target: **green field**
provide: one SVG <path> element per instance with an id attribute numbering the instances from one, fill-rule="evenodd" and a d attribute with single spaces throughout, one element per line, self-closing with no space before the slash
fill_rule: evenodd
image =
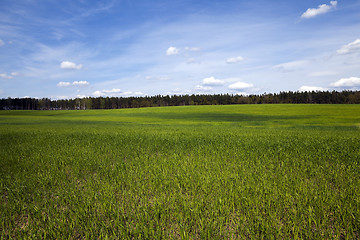
<path id="1" fill-rule="evenodd" d="M 228 106 L 199 106 L 106 110 L 62 111 L 0 111 L 0 223 L 1 239 L 15 238 L 48 239 L 293 239 L 360 239 L 360 105 L 232 105 Z"/>

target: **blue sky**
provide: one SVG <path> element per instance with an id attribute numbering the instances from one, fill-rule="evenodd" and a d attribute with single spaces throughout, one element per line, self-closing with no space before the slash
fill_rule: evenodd
<path id="1" fill-rule="evenodd" d="M 256 94 L 286 91 L 326 90 L 360 90 L 360 0 L 317 1 L 211 0 L 202 1 L 180 0 L 114 0 L 96 1 L 74 0 L 1 0 L 0 9 L 0 97 L 28 97 L 60 99 L 93 96 L 131 96 L 187 94 L 216 94 L 220 93 L 243 94 Z"/>

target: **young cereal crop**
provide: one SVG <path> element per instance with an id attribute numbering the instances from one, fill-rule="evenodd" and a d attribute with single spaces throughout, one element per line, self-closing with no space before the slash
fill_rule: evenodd
<path id="1" fill-rule="evenodd" d="M 1 239 L 187 239 L 360 239 L 360 105 L 233 105 L 229 106 L 194 106 L 111 110 L 67 111 L 0 111 L 0 227 Z"/>

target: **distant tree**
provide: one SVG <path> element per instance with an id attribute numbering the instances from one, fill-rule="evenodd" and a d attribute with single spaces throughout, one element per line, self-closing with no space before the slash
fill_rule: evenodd
<path id="1" fill-rule="evenodd" d="M 33 98 L 14 98 L 0 99 L 0 110 L 56 110 L 61 109 L 65 110 L 80 109 L 106 109 L 129 108 L 145 107 L 168 106 L 200 105 L 235 104 L 256 104 L 265 103 L 269 104 L 286 103 L 325 104 L 360 104 L 360 91 L 344 91 L 340 92 L 334 91 L 330 92 L 326 91 L 290 92 L 270 93 L 266 93 L 259 95 L 251 95 L 247 96 L 241 95 L 219 94 L 209 95 L 182 95 L 162 96 L 160 95 L 140 97 L 110 97 L 95 97 L 68 99 L 52 100 L 48 98 L 37 99 Z"/>

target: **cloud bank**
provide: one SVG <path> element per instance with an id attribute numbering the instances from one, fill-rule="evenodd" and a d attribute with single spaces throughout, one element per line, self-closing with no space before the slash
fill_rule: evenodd
<path id="1" fill-rule="evenodd" d="M 327 91 L 328 89 L 326 88 L 314 86 L 301 86 L 298 90 L 301 92 L 305 92 L 320 91 Z"/>
<path id="2" fill-rule="evenodd" d="M 360 87 L 360 78 L 358 77 L 351 77 L 349 78 L 343 78 L 335 82 L 331 83 L 331 86 L 336 87 Z"/>

